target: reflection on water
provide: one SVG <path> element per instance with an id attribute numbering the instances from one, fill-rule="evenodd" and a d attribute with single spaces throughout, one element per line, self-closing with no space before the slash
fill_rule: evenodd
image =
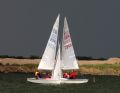
<path id="1" fill-rule="evenodd" d="M 92 75 L 81 76 L 81 78 L 88 78 L 89 80 L 89 82 L 85 84 L 66 84 L 56 85 L 58 86 L 54 85 L 50 85 L 34 84 L 26 81 L 27 76 L 28 77 L 32 77 L 34 76 L 33 74 L 17 73 L 11 73 L 3 74 L 5 73 L 0 73 L 0 93 L 119 93 L 120 91 L 120 77 L 118 76 L 90 76 Z"/>

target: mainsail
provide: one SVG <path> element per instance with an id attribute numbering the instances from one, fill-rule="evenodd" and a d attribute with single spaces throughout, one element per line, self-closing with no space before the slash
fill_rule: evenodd
<path id="1" fill-rule="evenodd" d="M 61 66 L 62 64 L 62 69 L 66 69 L 64 70 L 71 69 L 79 69 L 76 59 L 73 47 L 70 34 L 69 31 L 68 24 L 66 19 L 65 17 L 64 22 L 63 34 L 62 47 L 62 61 Z"/>
<path id="2" fill-rule="evenodd" d="M 60 15 L 58 15 L 58 16 L 53 27 L 51 34 L 49 39 L 45 50 L 39 65 L 38 68 L 39 69 L 50 70 L 54 69 L 55 58 L 56 52 L 57 41 L 58 33 L 59 23 L 59 19 Z"/>

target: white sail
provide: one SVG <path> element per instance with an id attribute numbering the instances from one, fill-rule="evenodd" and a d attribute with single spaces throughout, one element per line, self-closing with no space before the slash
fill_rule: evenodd
<path id="1" fill-rule="evenodd" d="M 61 66 L 62 64 L 62 69 L 67 69 L 65 70 L 70 69 L 79 69 L 75 55 L 72 43 L 71 38 L 69 31 L 68 24 L 66 18 L 64 20 L 63 36 L 62 49 L 62 62 Z"/>
<path id="2" fill-rule="evenodd" d="M 61 56 L 60 51 L 60 43 L 58 46 L 57 58 L 56 62 L 55 67 L 52 74 L 52 79 L 57 80 L 58 80 L 62 77 L 61 64 L 61 59 L 60 54 Z"/>
<path id="3" fill-rule="evenodd" d="M 54 68 L 55 58 L 56 51 L 57 41 L 58 34 L 59 22 L 59 14 L 58 16 L 53 27 L 51 34 L 49 39 L 45 50 L 39 65 L 38 68 L 38 69 L 51 70 Z"/>

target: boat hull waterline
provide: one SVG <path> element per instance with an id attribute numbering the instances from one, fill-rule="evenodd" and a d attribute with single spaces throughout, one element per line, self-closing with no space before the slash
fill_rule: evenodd
<path id="1" fill-rule="evenodd" d="M 31 78 L 27 78 L 27 81 L 34 83 L 48 84 L 65 84 L 63 83 L 70 84 L 74 84 L 87 83 L 88 81 L 88 79 L 70 79 L 62 78 L 58 80 L 52 79 L 51 78 L 45 79 L 39 78 L 41 79 Z"/>

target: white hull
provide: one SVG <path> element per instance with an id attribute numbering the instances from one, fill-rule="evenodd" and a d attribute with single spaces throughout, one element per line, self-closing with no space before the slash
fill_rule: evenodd
<path id="1" fill-rule="evenodd" d="M 48 79 L 44 79 L 40 78 L 40 79 L 31 78 L 27 78 L 27 81 L 34 83 L 48 84 L 64 84 L 62 83 L 74 84 L 87 83 L 88 81 L 88 79 L 68 79 L 62 78 L 59 80 Z"/>

